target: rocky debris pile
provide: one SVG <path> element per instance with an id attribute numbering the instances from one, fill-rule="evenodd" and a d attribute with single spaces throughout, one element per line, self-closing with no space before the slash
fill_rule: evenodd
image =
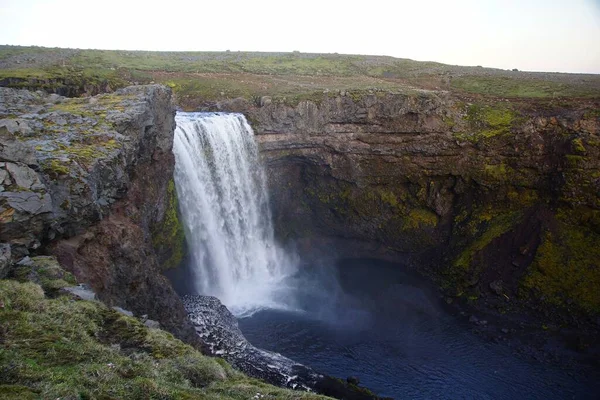
<path id="1" fill-rule="evenodd" d="M 183 298 L 184 305 L 202 341 L 206 346 L 209 353 L 223 358 L 231 364 L 248 375 L 278 386 L 307 391 L 313 391 L 333 397 L 354 400 L 370 400 L 379 398 L 368 390 L 358 386 L 358 379 L 345 381 L 320 374 L 309 368 L 279 354 L 263 350 L 255 347 L 247 341 L 240 330 L 236 319 L 226 307 L 217 298 L 210 296 L 188 295 Z"/>
<path id="2" fill-rule="evenodd" d="M 250 375 L 280 386 L 284 386 L 296 389 L 310 390 L 320 375 L 306 367 L 276 353 L 272 353 L 255 347 L 247 341 L 240 330 L 236 319 L 226 307 L 214 296 L 186 295 L 183 299 L 184 306 L 199 335 L 211 354 L 222 357 L 242 371 Z"/>

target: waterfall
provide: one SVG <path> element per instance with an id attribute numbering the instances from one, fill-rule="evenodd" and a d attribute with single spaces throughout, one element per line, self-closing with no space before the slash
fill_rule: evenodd
<path id="1" fill-rule="evenodd" d="M 180 113 L 176 115 L 176 125 L 173 150 L 175 157 L 175 183 L 190 253 L 196 293 L 217 296 L 235 315 L 242 316 L 263 308 L 291 308 L 286 295 L 286 278 L 293 274 L 296 268 L 295 260 L 277 245 L 274 239 L 264 171 L 258 160 L 258 151 L 252 130 L 242 114 L 208 113 Z"/>

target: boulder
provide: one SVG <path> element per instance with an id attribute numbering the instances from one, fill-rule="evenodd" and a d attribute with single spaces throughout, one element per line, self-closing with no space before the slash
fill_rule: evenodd
<path id="1" fill-rule="evenodd" d="M 61 291 L 65 288 L 76 284 L 76 281 L 72 274 L 62 268 L 55 256 L 35 256 L 31 257 L 27 256 L 18 261 L 11 272 L 11 277 L 20 281 L 29 281 L 39 284 L 47 294 L 53 295 Z"/>
<path id="2" fill-rule="evenodd" d="M 85 284 L 78 284 L 80 285 L 67 287 L 63 288 L 64 291 L 82 300 L 91 301 L 97 301 L 97 296 L 89 286 Z"/>
<path id="3" fill-rule="evenodd" d="M 489 286 L 490 288 L 496 295 L 501 296 L 503 293 L 503 283 L 501 280 L 498 280 L 490 282 Z"/>
<path id="4" fill-rule="evenodd" d="M 10 175 L 17 186 L 21 188 L 34 191 L 39 190 L 45 190 L 45 185 L 41 181 L 39 174 L 32 169 L 25 165 L 15 164 L 16 163 L 4 162 L 4 168 Z"/>
<path id="5" fill-rule="evenodd" d="M 144 325 L 149 328 L 154 329 L 160 329 L 161 327 L 159 322 L 149 319 L 148 319 L 144 321 Z"/>
<path id="6" fill-rule="evenodd" d="M 134 315 L 131 311 L 126 310 L 120 307 L 115 306 L 111 308 L 121 314 L 131 317 L 135 316 Z"/>

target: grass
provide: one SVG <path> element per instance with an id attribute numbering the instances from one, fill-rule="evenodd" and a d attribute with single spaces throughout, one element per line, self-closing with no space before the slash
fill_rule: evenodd
<path id="1" fill-rule="evenodd" d="M 256 96 L 276 96 L 292 104 L 303 99 L 322 99 L 324 91 L 380 90 L 405 93 L 417 90 L 448 90 L 461 94 L 472 94 L 495 97 L 534 98 L 577 97 L 600 98 L 600 76 L 513 72 L 494 69 L 455 66 L 388 57 L 334 54 L 227 52 L 164 52 L 52 49 L 33 47 L 0 46 L 0 83 L 14 87 L 39 88 L 51 91 L 67 86 L 76 88 L 75 92 L 85 93 L 87 87 L 103 87 L 106 83 L 112 90 L 130 84 L 155 82 L 171 85 L 181 106 L 192 109 L 208 102 L 239 97 L 250 99 Z"/>
<path id="2" fill-rule="evenodd" d="M 59 65 L 44 65 L 37 67 L 0 69 L 0 81 L 7 80 L 6 86 L 27 89 L 32 88 L 44 90 L 50 92 L 60 92 L 61 88 L 68 88 L 67 93 L 86 92 L 86 87 L 99 87 L 103 85 L 108 85 L 112 90 L 123 87 L 128 86 L 130 83 L 121 77 L 116 71 L 109 69 L 99 68 L 95 66 Z"/>
<path id="3" fill-rule="evenodd" d="M 544 98 L 567 97 L 600 97 L 600 92 L 597 87 L 581 85 L 575 85 L 548 80 L 542 77 L 531 79 L 517 79 L 506 76 L 494 76 L 490 77 L 482 76 L 467 76 L 452 80 L 452 87 L 467 92 L 477 94 L 517 98 Z"/>
<path id="4" fill-rule="evenodd" d="M 78 301 L 66 296 L 49 298 L 39 284 L 25 281 L 1 280 L 0 288 L 0 397 L 4 399 L 32 399 L 37 398 L 60 399 L 250 399 L 258 393 L 265 399 L 325 399 L 325 397 L 282 389 L 249 378 L 233 369 L 223 360 L 206 357 L 166 332 L 146 327 L 136 319 L 120 314 L 98 302 Z"/>

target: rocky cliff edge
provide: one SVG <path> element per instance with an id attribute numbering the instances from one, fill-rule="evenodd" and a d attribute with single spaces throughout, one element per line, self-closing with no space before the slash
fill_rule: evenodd
<path id="1" fill-rule="evenodd" d="M 177 218 L 176 200 L 172 178 L 174 163 L 172 148 L 174 121 L 170 89 L 157 85 L 125 88 L 114 93 L 87 98 L 69 98 L 37 92 L 0 88 L 0 236 L 1 248 L 0 277 L 10 275 L 14 265 L 25 257 L 43 254 L 56 256 L 63 267 L 74 274 L 78 281 L 88 283 L 107 305 L 124 307 L 139 315 L 147 314 L 179 337 L 195 343 L 197 338 L 180 301 L 168 282 L 160 273 L 161 269 L 176 264 L 183 254 L 183 233 Z"/>

